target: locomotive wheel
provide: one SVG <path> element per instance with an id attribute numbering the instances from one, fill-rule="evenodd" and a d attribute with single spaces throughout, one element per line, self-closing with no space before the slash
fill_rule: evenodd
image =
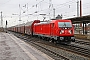
<path id="1" fill-rule="evenodd" d="M 54 43 L 56 44 L 60 43 L 56 40 L 54 40 Z"/>
<path id="2" fill-rule="evenodd" d="M 60 44 L 68 45 L 72 42 L 60 42 Z"/>
<path id="3" fill-rule="evenodd" d="M 55 44 L 57 44 L 55 40 L 54 43 Z"/>
<path id="4" fill-rule="evenodd" d="M 45 37 L 42 37 L 43 40 L 45 40 Z"/>
<path id="5" fill-rule="evenodd" d="M 55 40 L 53 39 L 51 39 L 52 43 L 55 43 Z"/>
<path id="6" fill-rule="evenodd" d="M 52 42 L 51 38 L 49 41 L 50 42 Z"/>
<path id="7" fill-rule="evenodd" d="M 39 36 L 38 35 L 39 39 L 43 39 L 41 38 L 43 37 Z"/>
<path id="8" fill-rule="evenodd" d="M 47 41 L 50 41 L 50 38 L 47 38 Z"/>

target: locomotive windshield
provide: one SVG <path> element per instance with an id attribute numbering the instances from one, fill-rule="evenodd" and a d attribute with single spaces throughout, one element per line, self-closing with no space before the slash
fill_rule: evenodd
<path id="1" fill-rule="evenodd" d="M 59 27 L 72 27 L 71 23 L 69 22 L 58 22 Z"/>

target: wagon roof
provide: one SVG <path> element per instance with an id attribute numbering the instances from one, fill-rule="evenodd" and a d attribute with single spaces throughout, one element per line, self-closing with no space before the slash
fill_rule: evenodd
<path id="1" fill-rule="evenodd" d="M 27 26 L 31 26 L 34 22 L 39 23 L 41 21 L 39 20 L 35 20 L 33 21 L 28 22 L 24 25 Z"/>
<path id="2" fill-rule="evenodd" d="M 25 26 L 25 23 L 17 25 L 17 27 Z"/>
<path id="3" fill-rule="evenodd" d="M 31 22 L 28 22 L 24 25 L 27 26 L 31 26 L 34 21 L 29 21 Z"/>

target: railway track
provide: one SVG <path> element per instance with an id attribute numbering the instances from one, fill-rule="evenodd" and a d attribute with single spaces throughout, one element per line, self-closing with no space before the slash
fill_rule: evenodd
<path id="1" fill-rule="evenodd" d="M 35 41 L 39 39 L 30 38 L 30 39 L 26 36 L 21 37 L 23 36 L 18 36 L 19 38 L 24 39 L 24 41 L 32 44 L 39 47 L 40 48 L 45 50 L 46 51 L 51 53 L 52 56 L 52 53 L 55 57 L 56 55 L 58 59 L 58 56 L 60 59 L 60 57 L 64 60 L 70 60 L 64 56 L 61 55 L 48 49 L 44 47 L 40 46 L 40 44 L 43 44 L 57 48 L 67 51 L 73 52 L 86 57 L 90 58 L 90 50 L 80 47 L 76 46 L 72 44 L 67 46 L 66 45 L 62 45 L 58 44 L 56 45 L 49 42 L 50 43 L 46 43 L 44 40 L 43 42 L 39 40 L 39 42 L 38 42 Z M 38 44 L 36 43 L 40 43 Z"/>
<path id="2" fill-rule="evenodd" d="M 41 44 L 35 41 L 41 41 L 35 38 L 32 38 L 28 39 L 28 37 L 24 36 L 23 37 L 19 35 L 20 36 L 16 36 L 22 39 L 29 44 L 35 47 L 37 47 L 37 49 L 42 50 L 44 50 L 42 51 L 46 53 L 50 55 L 48 56 L 52 56 L 55 60 L 70 60 L 70 59 L 57 53 L 56 52 L 46 48 L 45 47 L 40 45 Z M 30 42 L 30 40 L 31 40 L 31 41 Z"/>
<path id="3" fill-rule="evenodd" d="M 34 42 L 31 43 L 37 46 L 41 49 L 43 49 L 49 53 L 49 55 L 53 55 L 54 59 L 57 60 L 61 59 L 64 60 L 70 60 L 70 59 L 64 56 L 57 53 L 56 52 L 46 48 L 43 46 L 39 46 L 41 45 Z"/>
<path id="4" fill-rule="evenodd" d="M 90 50 L 88 49 L 83 48 L 75 45 L 73 44 L 67 45 L 63 45 L 59 44 L 54 46 L 55 45 L 50 44 L 52 45 L 46 43 L 42 43 L 42 44 L 49 45 L 53 47 L 57 48 L 68 51 L 79 54 L 80 55 L 90 58 Z"/>
<path id="5" fill-rule="evenodd" d="M 82 55 L 86 57 L 90 57 L 90 50 L 88 49 L 87 49 L 73 45 L 73 44 L 69 45 L 64 47 L 69 49 L 66 50 L 68 50 L 78 54 Z"/>
<path id="6" fill-rule="evenodd" d="M 90 42 L 81 41 L 77 40 L 75 40 L 75 43 L 77 43 L 86 45 L 90 45 Z"/>

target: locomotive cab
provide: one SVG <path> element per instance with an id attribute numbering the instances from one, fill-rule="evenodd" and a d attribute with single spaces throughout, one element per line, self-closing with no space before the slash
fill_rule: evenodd
<path id="1" fill-rule="evenodd" d="M 58 34 L 59 38 L 58 36 L 58 41 L 62 42 L 66 43 L 64 42 L 69 42 L 70 44 L 71 40 L 73 43 L 75 41 L 74 32 L 74 28 L 70 20 L 68 20 L 64 21 L 66 20 L 58 22 Z"/>

